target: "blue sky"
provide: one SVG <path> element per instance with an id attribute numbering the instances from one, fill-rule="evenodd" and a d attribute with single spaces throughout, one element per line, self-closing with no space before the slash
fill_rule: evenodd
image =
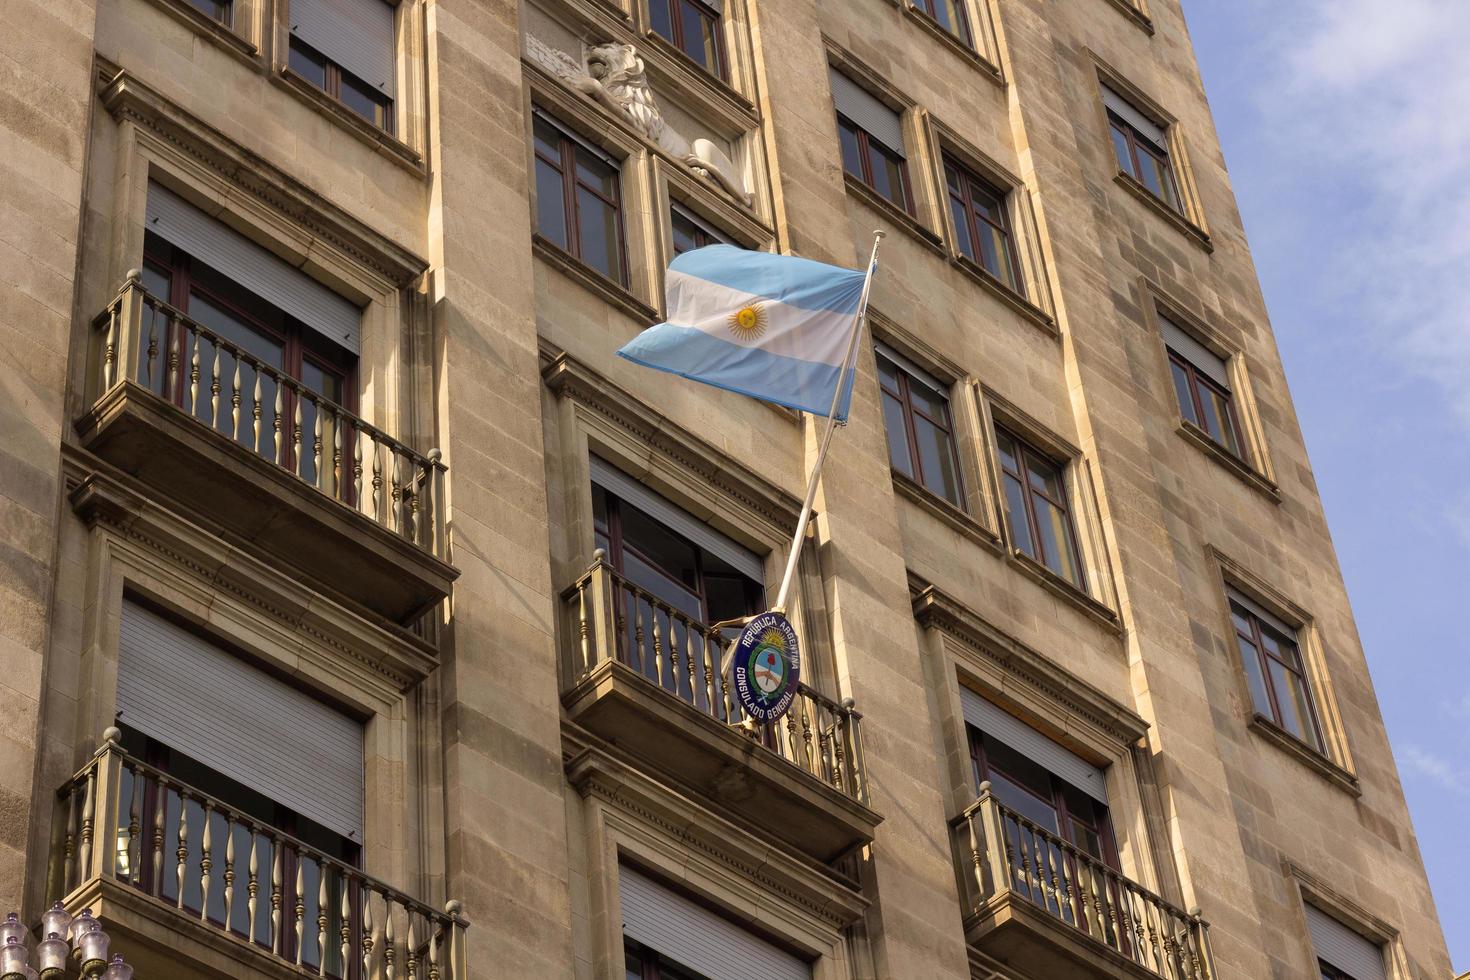
<path id="1" fill-rule="evenodd" d="M 1182 0 L 1251 243 L 1455 965 L 1470 971 L 1470 710 L 1470 659 L 1464 622 L 1470 608 L 1470 138 L 1470 0 Z"/>

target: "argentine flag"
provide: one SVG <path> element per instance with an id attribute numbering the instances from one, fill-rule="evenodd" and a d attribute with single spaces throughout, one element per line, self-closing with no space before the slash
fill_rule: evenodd
<path id="1" fill-rule="evenodd" d="M 820 416 L 829 415 L 839 382 L 843 388 L 835 418 L 846 420 L 856 366 L 847 362 L 867 274 L 796 257 L 769 254 L 721 244 L 697 249 L 676 257 L 668 269 L 666 284 L 668 321 L 649 328 L 618 351 L 619 356 L 639 364 Z"/>

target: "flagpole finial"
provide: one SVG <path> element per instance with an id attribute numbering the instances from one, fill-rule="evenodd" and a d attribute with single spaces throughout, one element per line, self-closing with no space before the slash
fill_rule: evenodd
<path id="1" fill-rule="evenodd" d="M 887 233 L 882 230 L 875 230 L 874 234 L 877 239 L 883 239 L 887 237 Z"/>

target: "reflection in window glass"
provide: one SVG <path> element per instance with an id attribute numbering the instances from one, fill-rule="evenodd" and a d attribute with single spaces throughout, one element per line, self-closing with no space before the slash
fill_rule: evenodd
<path id="1" fill-rule="evenodd" d="M 880 386 L 891 462 L 894 469 L 913 480 L 956 507 L 963 507 L 963 490 L 947 395 L 933 378 L 916 374 L 896 363 L 882 348 L 875 355 L 879 370 Z"/>

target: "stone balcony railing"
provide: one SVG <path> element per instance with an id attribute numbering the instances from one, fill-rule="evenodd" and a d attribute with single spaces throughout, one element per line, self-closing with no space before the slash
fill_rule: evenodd
<path id="1" fill-rule="evenodd" d="M 979 798 L 951 822 L 953 847 L 965 905 L 967 935 L 971 945 L 1037 975 L 1094 978 L 1134 977 L 1170 980 L 1216 980 L 1206 925 L 1197 912 L 1189 914 L 998 801 L 984 782 Z"/>
<path id="2" fill-rule="evenodd" d="M 714 796 L 741 802 L 737 810 L 754 812 L 770 790 L 769 806 L 793 806 L 791 819 L 762 821 L 824 859 L 834 858 L 857 843 L 866 842 L 879 818 L 870 811 L 861 735 L 861 718 L 850 699 L 839 703 L 802 683 L 789 713 L 776 723 L 762 724 L 748 717 L 739 705 L 725 659 L 731 635 L 686 614 L 615 572 L 600 549 L 592 565 L 562 596 L 567 617 L 565 701 L 575 720 L 662 770 L 671 771 Z M 823 810 L 841 825 L 823 827 Z"/>
<path id="3" fill-rule="evenodd" d="M 136 270 L 94 322 L 89 408 L 76 423 L 84 446 L 190 511 L 273 553 L 297 560 L 307 575 L 397 621 L 408 621 L 445 596 L 456 572 L 447 564 L 445 467 L 437 450 L 421 453 L 145 290 Z"/>
<path id="4" fill-rule="evenodd" d="M 52 859 L 52 896 L 76 907 L 90 906 L 142 974 L 152 965 L 151 976 L 175 975 L 188 958 L 238 977 L 302 975 L 350 980 L 464 980 L 464 920 L 455 901 L 440 911 L 258 819 L 123 752 L 116 729 L 109 729 L 102 747 L 61 789 Z M 161 936 L 169 954 L 158 961 Z"/>

